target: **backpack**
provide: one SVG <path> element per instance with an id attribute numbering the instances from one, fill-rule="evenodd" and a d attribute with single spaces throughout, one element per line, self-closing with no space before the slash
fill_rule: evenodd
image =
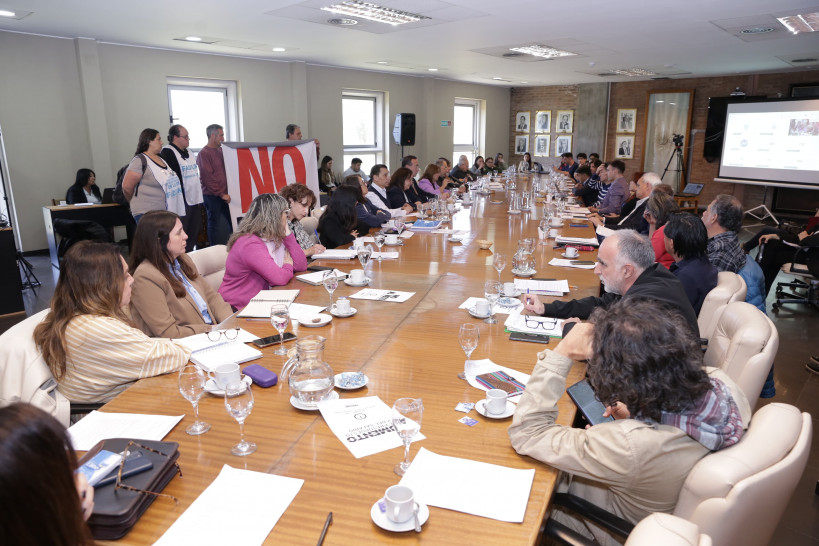
<path id="1" fill-rule="evenodd" d="M 117 174 L 115 187 L 112 198 L 114 202 L 129 208 L 129 199 L 125 196 L 122 185 L 125 174 L 130 163 L 129 163 L 118 170 Z M 139 154 L 138 157 L 140 158 L 142 166 L 142 173 L 144 173 L 147 167 L 147 162 L 143 154 Z M 139 183 L 138 183 L 134 190 L 134 197 L 138 194 Z"/>

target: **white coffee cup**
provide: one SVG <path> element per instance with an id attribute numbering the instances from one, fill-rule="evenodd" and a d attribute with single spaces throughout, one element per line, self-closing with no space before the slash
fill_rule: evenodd
<path id="1" fill-rule="evenodd" d="M 343 315 L 348 315 L 351 311 L 351 307 L 350 300 L 347 298 L 342 296 L 337 299 L 333 306 L 334 311 L 338 314 Z"/>
<path id="2" fill-rule="evenodd" d="M 241 376 L 239 369 L 239 365 L 235 363 L 221 364 L 207 374 L 214 382 L 219 389 L 225 389 L 227 385 L 240 382 Z"/>
<path id="3" fill-rule="evenodd" d="M 550 226 L 555 227 L 560 227 L 564 224 L 562 219 L 557 217 L 554 217 L 550 219 Z"/>
<path id="4" fill-rule="evenodd" d="M 484 408 L 487 413 L 495 415 L 502 414 L 506 410 L 507 400 L 507 394 L 504 390 L 498 389 L 492 389 L 487 392 Z"/>
<path id="5" fill-rule="evenodd" d="M 474 310 L 476 314 L 481 315 L 489 315 L 489 302 L 485 299 L 478 299 L 475 304 Z"/>
<path id="6" fill-rule="evenodd" d="M 387 235 L 386 236 L 386 243 L 390 245 L 394 245 L 399 243 L 399 238 L 397 234 L 389 234 Z"/>
<path id="7" fill-rule="evenodd" d="M 385 493 L 384 498 L 386 509 L 386 515 L 389 520 L 397 523 L 401 523 L 407 521 L 414 516 L 415 504 L 413 491 L 409 487 L 402 485 L 395 485 L 388 488 Z"/>
<path id="8" fill-rule="evenodd" d="M 363 269 L 355 269 L 350 272 L 350 278 L 353 283 L 360 284 L 366 281 L 365 273 Z"/>
<path id="9" fill-rule="evenodd" d="M 512 282 L 507 282 L 503 284 L 503 294 L 506 296 L 514 296 L 514 295 L 516 291 L 515 284 Z"/>
<path id="10" fill-rule="evenodd" d="M 558 235 L 558 230 L 554 228 L 553 228 L 549 230 L 548 235 L 551 238 L 556 238 Z"/>
<path id="11" fill-rule="evenodd" d="M 565 255 L 568 257 L 573 258 L 578 257 L 579 253 L 577 248 L 575 247 L 565 247 Z"/>

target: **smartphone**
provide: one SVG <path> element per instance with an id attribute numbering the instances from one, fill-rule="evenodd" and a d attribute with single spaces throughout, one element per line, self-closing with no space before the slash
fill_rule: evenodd
<path id="1" fill-rule="evenodd" d="M 274 335 L 269 337 L 261 338 L 252 341 L 253 344 L 260 348 L 263 348 L 272 345 L 280 343 L 280 335 Z M 288 342 L 296 339 L 298 337 L 289 331 L 284 334 L 284 338 L 283 342 Z"/>
<path id="2" fill-rule="evenodd" d="M 153 464 L 151 460 L 143 454 L 141 450 L 132 449 L 129 453 L 122 468 L 122 479 L 147 471 L 153 468 Z M 115 483 L 119 470 L 118 466 L 109 473 L 109 474 L 97 483 L 94 487 L 101 487 L 106 485 Z"/>
<path id="3" fill-rule="evenodd" d="M 509 338 L 510 340 L 519 341 L 535 342 L 536 343 L 549 344 L 550 340 L 549 336 L 530 334 L 519 332 L 511 332 Z"/>
<path id="4" fill-rule="evenodd" d="M 567 388 L 567 392 L 586 420 L 592 425 L 614 420 L 612 416 L 602 417 L 606 407 L 598 399 L 588 380 L 585 379 Z"/>

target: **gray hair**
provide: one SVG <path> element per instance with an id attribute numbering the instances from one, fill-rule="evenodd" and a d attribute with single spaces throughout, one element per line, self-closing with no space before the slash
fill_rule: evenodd
<path id="1" fill-rule="evenodd" d="M 208 139 L 215 135 L 218 131 L 223 129 L 224 128 L 220 125 L 216 124 L 210 124 L 206 129 L 206 134 Z"/>
<path id="2" fill-rule="evenodd" d="M 228 252 L 239 237 L 252 234 L 266 241 L 274 242 L 278 247 L 285 237 L 286 227 L 282 220 L 282 214 L 289 209 L 288 200 L 278 194 L 267 193 L 257 195 L 253 200 L 247 212 L 241 221 L 237 229 L 230 238 L 227 246 Z"/>
<path id="3" fill-rule="evenodd" d="M 645 172 L 642 176 L 645 182 L 652 186 L 653 189 L 658 185 L 662 183 L 662 179 L 657 173 L 651 172 Z"/>
<path id="4" fill-rule="evenodd" d="M 712 209 L 711 212 L 716 215 L 718 224 L 723 228 L 729 231 L 739 232 L 742 227 L 743 207 L 738 199 L 730 195 L 725 194 L 721 194 L 716 196 L 711 205 Z"/>
<path id="5" fill-rule="evenodd" d="M 286 137 L 284 138 L 288 139 L 294 134 L 297 129 L 301 129 L 299 128 L 301 127 L 295 124 L 288 124 L 286 127 Z"/>
<path id="6" fill-rule="evenodd" d="M 653 248 L 648 238 L 633 230 L 618 230 L 607 238 L 612 239 L 618 244 L 617 261 L 618 265 L 632 264 L 638 271 L 642 272 L 655 263 L 655 257 Z"/>
<path id="7" fill-rule="evenodd" d="M 679 212 L 679 206 L 674 198 L 664 193 L 658 192 L 653 192 L 647 200 L 645 210 L 656 219 L 656 225 L 658 228 L 665 224 L 672 213 Z"/>

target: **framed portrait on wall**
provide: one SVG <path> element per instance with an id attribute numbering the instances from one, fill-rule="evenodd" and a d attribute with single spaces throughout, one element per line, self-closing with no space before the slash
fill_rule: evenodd
<path id="1" fill-rule="evenodd" d="M 529 139 L 528 135 L 526 136 L 515 136 L 515 155 L 522 155 L 529 151 Z"/>
<path id="2" fill-rule="evenodd" d="M 617 118 L 617 133 L 634 133 L 635 131 L 637 108 L 633 109 L 618 109 Z"/>
<path id="3" fill-rule="evenodd" d="M 530 112 L 517 112 L 515 119 L 515 130 L 518 132 L 522 132 L 529 133 L 530 116 Z"/>
<path id="4" fill-rule="evenodd" d="M 536 118 L 535 133 L 549 133 L 551 125 L 551 110 L 545 111 L 536 111 Z"/>
<path id="5" fill-rule="evenodd" d="M 572 136 L 560 135 L 555 138 L 555 157 L 559 156 L 564 153 L 572 152 Z"/>
<path id="6" fill-rule="evenodd" d="M 535 137 L 535 151 L 534 155 L 542 157 L 549 157 L 550 145 L 550 135 L 539 135 Z"/>
<path id="7" fill-rule="evenodd" d="M 557 110 L 556 127 L 556 133 L 573 133 L 573 110 Z"/>
<path id="8" fill-rule="evenodd" d="M 615 158 L 620 159 L 632 159 L 634 156 L 634 142 L 635 136 L 631 135 L 617 134 L 615 138 Z"/>

